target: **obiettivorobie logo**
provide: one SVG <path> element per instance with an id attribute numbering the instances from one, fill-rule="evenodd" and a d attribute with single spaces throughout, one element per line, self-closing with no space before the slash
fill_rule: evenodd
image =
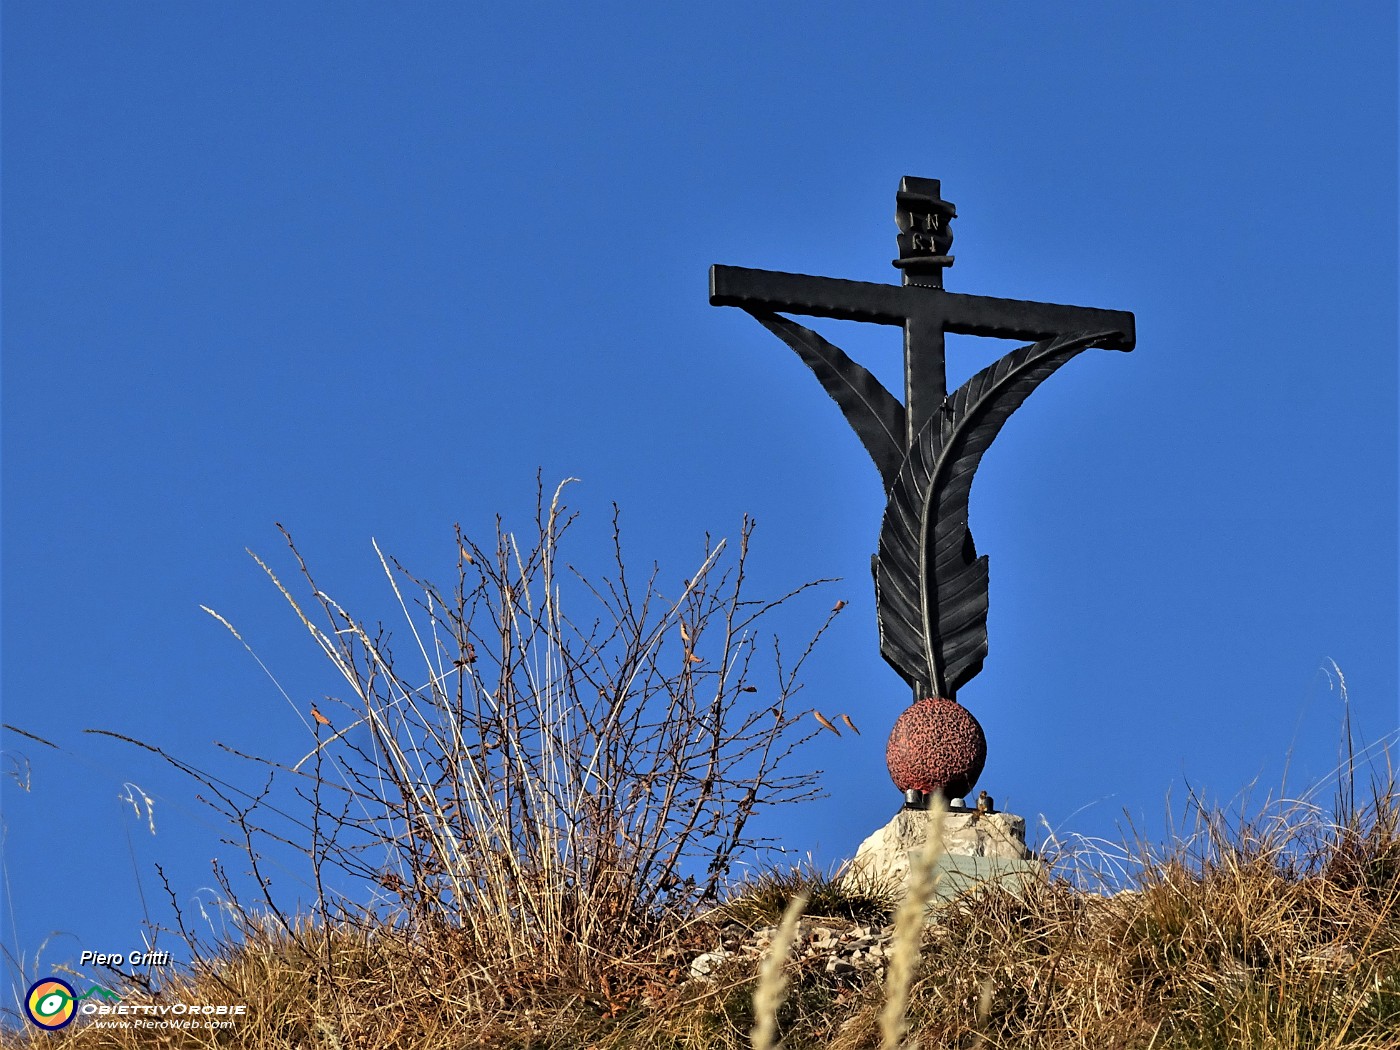
<path id="1" fill-rule="evenodd" d="M 64 980 L 53 977 L 35 983 L 30 987 L 25 1000 L 25 1010 L 30 1021 L 38 1027 L 48 1030 L 58 1030 L 71 1023 L 77 1012 L 77 1003 L 95 994 L 100 995 L 110 1001 L 118 1001 L 121 997 L 100 985 L 94 985 L 81 995 L 76 994 L 73 987 Z"/>
<path id="2" fill-rule="evenodd" d="M 86 1022 L 97 1027 L 181 1029 L 202 1028 L 212 1030 L 232 1027 L 237 1019 L 245 1017 L 249 1008 L 245 1004 L 167 1003 L 124 1002 L 118 994 L 100 985 L 94 985 L 79 996 L 71 984 L 56 976 L 33 983 L 26 996 L 24 1005 L 27 1017 L 34 1025 L 51 1032 L 67 1027 L 80 1013 Z"/>

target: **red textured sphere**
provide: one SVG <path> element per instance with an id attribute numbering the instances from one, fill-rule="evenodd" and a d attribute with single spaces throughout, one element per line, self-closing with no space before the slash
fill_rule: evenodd
<path id="1" fill-rule="evenodd" d="M 948 799 L 967 796 L 983 770 L 987 754 L 986 739 L 981 726 L 969 711 L 953 700 L 935 697 L 917 701 L 902 713 L 895 723 L 887 745 L 887 766 L 894 783 L 902 792 L 916 790 L 928 793 L 939 791 Z"/>

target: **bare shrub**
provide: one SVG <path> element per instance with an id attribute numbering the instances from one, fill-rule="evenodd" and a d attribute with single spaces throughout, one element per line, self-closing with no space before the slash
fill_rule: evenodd
<path id="1" fill-rule="evenodd" d="M 770 842 L 755 835 L 751 821 L 760 810 L 814 797 L 816 772 L 787 772 L 807 709 L 794 708 L 800 668 L 838 611 L 828 613 L 804 651 L 790 664 L 763 627 L 765 616 L 821 580 L 766 602 L 747 597 L 745 569 L 753 523 L 745 519 L 735 544 L 706 539 L 701 563 L 671 596 L 664 595 L 657 570 L 635 583 L 624 561 L 615 510 L 611 578 L 592 583 L 563 562 L 560 545 L 576 517 L 563 506 L 561 484 L 548 503 L 541 488 L 533 532 L 523 540 L 499 523 L 493 545 L 481 548 L 457 528 L 456 582 L 448 592 L 379 555 L 407 629 L 369 628 L 322 590 L 284 529 L 307 594 L 301 595 L 258 560 L 346 685 L 343 697 L 323 697 L 307 721 L 315 746 L 294 764 L 254 759 L 270 773 L 263 790 L 243 794 L 177 760 L 209 790 L 208 799 L 231 821 L 252 867 L 256 901 L 246 906 L 223 877 L 224 902 L 238 935 L 264 943 L 270 922 L 305 959 L 332 970 L 329 932 L 357 926 L 414 935 L 459 974 L 475 973 L 479 995 L 509 1003 L 544 988 L 573 989 L 616 1011 L 666 957 L 657 948 L 724 893 L 733 865 Z M 315 900 L 299 922 L 269 890 L 266 851 L 304 852 Z M 296 812 L 272 782 L 289 777 L 303 805 Z"/>

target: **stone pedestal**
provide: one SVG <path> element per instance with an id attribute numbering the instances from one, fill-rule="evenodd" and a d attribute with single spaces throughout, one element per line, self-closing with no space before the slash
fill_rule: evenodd
<path id="1" fill-rule="evenodd" d="M 1042 869 L 1025 844 L 1025 818 L 1009 813 L 981 813 L 967 808 L 950 808 L 944 816 L 941 832 L 942 851 L 935 869 L 937 899 L 944 900 L 991 880 L 1006 880 L 1013 888 Z M 934 831 L 935 812 L 926 810 L 901 809 L 894 818 L 862 843 L 842 878 L 855 884 L 876 882 L 907 887 L 911 851 L 924 849 Z"/>

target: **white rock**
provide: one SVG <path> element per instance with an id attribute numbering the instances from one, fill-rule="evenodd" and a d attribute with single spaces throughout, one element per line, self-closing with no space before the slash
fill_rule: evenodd
<path id="1" fill-rule="evenodd" d="M 980 881 L 1009 874 L 1020 877 L 1037 869 L 1025 844 L 1025 819 L 1015 814 L 951 810 L 943 816 L 942 828 L 935 831 L 933 811 L 901 809 L 888 824 L 871 835 L 862 843 L 843 877 L 849 885 L 893 884 L 903 889 L 907 884 L 911 852 L 924 849 L 933 835 L 941 842 L 939 897 L 946 897 Z"/>
<path id="2" fill-rule="evenodd" d="M 733 956 L 733 952 L 723 949 L 707 952 L 695 958 L 692 962 L 690 968 L 692 977 L 699 978 L 708 977 L 723 963 Z"/>

